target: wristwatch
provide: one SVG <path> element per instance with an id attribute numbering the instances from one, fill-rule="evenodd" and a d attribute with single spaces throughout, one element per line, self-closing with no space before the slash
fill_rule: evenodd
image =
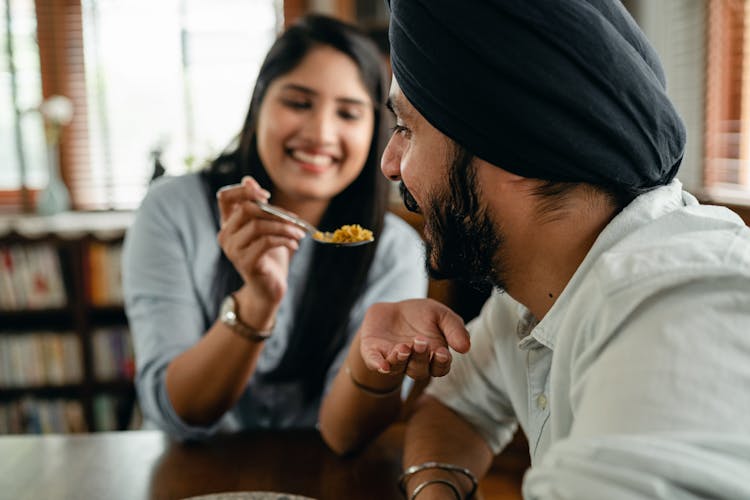
<path id="1" fill-rule="evenodd" d="M 223 301 L 221 305 L 219 317 L 221 322 L 231 328 L 234 332 L 247 339 L 256 342 L 262 342 L 268 339 L 272 334 L 272 329 L 265 331 L 258 330 L 246 324 L 240 319 L 237 311 L 238 307 L 237 302 L 233 294 L 229 294 Z"/>

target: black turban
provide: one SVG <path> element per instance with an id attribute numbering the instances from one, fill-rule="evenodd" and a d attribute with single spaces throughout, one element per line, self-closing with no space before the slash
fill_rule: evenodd
<path id="1" fill-rule="evenodd" d="M 391 10 L 389 33 L 393 73 L 405 96 L 433 126 L 480 158 L 521 176 L 554 181 L 583 182 L 622 189 L 636 194 L 667 183 L 675 176 L 683 155 L 686 136 L 683 123 L 666 94 L 664 73 L 654 49 L 618 0 L 387 0 Z"/>

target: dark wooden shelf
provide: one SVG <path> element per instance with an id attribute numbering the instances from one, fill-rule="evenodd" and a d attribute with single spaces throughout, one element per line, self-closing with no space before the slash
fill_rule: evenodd
<path id="1" fill-rule="evenodd" d="M 96 392 L 108 392 L 113 393 L 134 392 L 134 386 L 132 380 L 113 380 L 111 381 L 95 381 L 93 384 L 93 390 Z"/>
<path id="2" fill-rule="evenodd" d="M 91 243 L 102 243 L 106 245 L 121 244 L 122 234 L 115 231 L 99 236 L 86 231 L 77 236 L 58 237 L 53 233 L 38 237 L 29 237 L 16 233 L 7 234 L 0 237 L 0 245 L 35 245 L 41 243 L 54 245 L 60 260 L 60 266 L 68 302 L 67 306 L 61 308 L 30 310 L 0 310 L 0 336 L 19 332 L 23 335 L 44 332 L 75 335 L 80 343 L 83 380 L 76 384 L 14 387 L 0 387 L 0 404 L 10 404 L 28 397 L 36 399 L 62 399 L 79 401 L 82 405 L 86 428 L 95 429 L 101 407 L 98 403 L 100 396 L 111 397 L 117 401 L 115 411 L 118 428 L 125 428 L 135 400 L 135 391 L 132 380 L 101 381 L 96 379 L 93 343 L 94 333 L 97 329 L 122 326 L 128 327 L 123 304 L 96 306 L 89 301 L 89 282 L 92 273 L 88 256 Z"/>
<path id="3" fill-rule="evenodd" d="M 4 387 L 0 388 L 0 401 L 17 399 L 27 396 L 43 399 L 70 398 L 80 398 L 85 391 L 85 387 L 81 384 L 67 384 L 63 385 L 28 386 L 26 387 Z"/>
<path id="4" fill-rule="evenodd" d="M 93 323 L 98 324 L 108 325 L 113 323 L 118 324 L 125 324 L 127 321 L 123 305 L 109 305 L 107 306 L 88 306 L 88 313 Z"/>
<path id="5" fill-rule="evenodd" d="M 74 310 L 70 305 L 63 308 L 44 309 L 4 310 L 0 310 L 0 323 L 3 331 L 8 330 L 18 331 L 27 330 L 51 329 L 55 330 L 70 329 L 74 329 Z"/>

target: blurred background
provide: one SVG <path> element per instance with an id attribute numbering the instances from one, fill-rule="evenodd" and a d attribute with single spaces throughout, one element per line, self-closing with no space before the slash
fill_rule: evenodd
<path id="1" fill-rule="evenodd" d="M 0 0 L 0 377 L 0 433 L 31 432 L 71 432 L 129 428 L 139 425 L 132 386 L 133 358 L 122 305 L 119 266 L 122 237 L 151 180 L 158 175 L 177 175 L 200 168 L 229 144 L 240 129 L 261 60 L 279 30 L 306 12 L 326 13 L 361 25 L 387 50 L 387 11 L 381 0 Z M 669 92 L 688 127 L 687 153 L 678 178 L 701 200 L 729 205 L 749 221 L 750 196 L 750 0 L 628 0 L 623 2 L 654 44 L 666 70 Z M 450 302 L 467 319 L 475 314 L 482 297 L 433 284 L 430 292 Z"/>
<path id="2" fill-rule="evenodd" d="M 42 116 L 34 111 L 44 99 L 57 94 L 71 99 L 73 120 L 61 130 L 58 167 L 76 210 L 131 209 L 138 206 L 158 161 L 171 175 L 197 168 L 227 145 L 241 125 L 260 61 L 277 32 L 296 17 L 308 11 L 324 12 L 377 31 L 387 26 L 386 7 L 381 0 L 165 0 L 157 2 L 142 0 L 0 0 L 0 156 L 0 211 L 15 213 L 35 211 L 36 194 L 48 184 L 49 168 Z M 680 177 L 688 189 L 702 196 L 747 203 L 750 189 L 748 103 L 750 92 L 750 39 L 745 37 L 748 12 L 747 0 L 629 0 L 624 3 L 658 49 L 668 76 L 668 89 L 689 127 L 688 153 Z"/>
<path id="3" fill-rule="evenodd" d="M 4 211 L 34 211 L 36 193 L 49 182 L 42 117 L 31 111 L 50 95 L 62 95 L 73 101 L 73 121 L 62 130 L 58 166 L 77 210 L 130 209 L 137 206 L 152 175 L 157 159 L 171 175 L 200 167 L 206 159 L 220 152 L 240 129 L 260 63 L 278 31 L 302 13 L 315 10 L 369 25 L 386 22 L 385 6 L 381 2 L 248 0 L 167 0 L 156 2 L 141 0 L 2 0 L 0 72 L 0 205 Z"/>

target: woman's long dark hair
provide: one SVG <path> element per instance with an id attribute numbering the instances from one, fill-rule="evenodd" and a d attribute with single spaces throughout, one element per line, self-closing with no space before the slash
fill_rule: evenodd
<path id="1" fill-rule="evenodd" d="M 257 119 L 261 103 L 270 84 L 277 78 L 294 69 L 313 48 L 327 45 L 349 56 L 358 66 L 361 79 L 374 104 L 374 134 L 364 168 L 354 182 L 332 200 L 319 225 L 323 230 L 332 230 L 344 224 L 358 223 L 373 230 L 376 236 L 376 244 L 348 248 L 315 246 L 310 269 L 298 309 L 294 313 L 293 324 L 288 346 L 278 366 L 263 377 L 269 381 L 301 381 L 304 385 L 306 398 L 309 402 L 320 396 L 327 371 L 335 357 L 347 341 L 346 334 L 351 308 L 362 293 L 376 248 L 378 234 L 382 231 L 388 195 L 388 182 L 380 172 L 380 158 L 388 137 L 388 123 L 385 115 L 386 79 L 383 63 L 375 43 L 355 27 L 325 16 L 311 15 L 302 18 L 283 33 L 272 46 L 261 66 L 246 119 L 235 147 L 219 156 L 203 173 L 211 206 L 216 210 L 215 193 L 221 186 L 239 182 L 244 175 L 251 175 L 265 188 L 273 192 L 273 184 L 258 156 L 256 140 Z M 217 307 L 223 297 L 243 286 L 241 277 L 223 253 L 217 269 L 213 293 Z M 219 218 L 216 211 L 215 216 L 218 231 Z"/>

